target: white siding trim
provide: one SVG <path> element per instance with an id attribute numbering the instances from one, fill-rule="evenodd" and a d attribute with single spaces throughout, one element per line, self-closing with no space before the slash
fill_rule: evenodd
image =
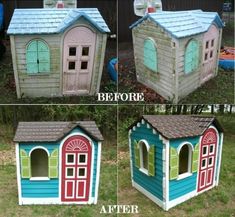
<path id="1" fill-rule="evenodd" d="M 74 133 L 72 133 L 68 135 L 61 141 L 59 149 L 59 159 L 62 159 L 62 148 L 65 141 L 69 138 L 77 135 L 85 137 L 89 142 L 91 146 L 92 150 L 91 162 L 91 166 L 90 183 L 90 190 L 89 195 L 88 202 L 80 203 L 82 202 L 75 203 L 77 202 L 72 202 L 71 204 L 90 204 L 94 203 L 94 198 L 92 198 L 92 193 L 93 177 L 93 173 L 94 155 L 94 145 L 91 139 L 86 135 L 82 133 L 78 132 Z M 59 199 L 60 203 L 58 204 L 69 204 L 68 202 L 61 202 L 61 197 L 62 179 L 62 171 L 61 173 L 62 167 L 62 160 L 59 160 L 59 169 L 58 167 L 59 173 Z M 59 203 L 54 203 L 57 204 Z M 44 204 L 43 202 L 42 204 Z"/>
<path id="2" fill-rule="evenodd" d="M 131 141 L 131 137 L 130 136 L 132 131 L 130 129 L 129 131 L 129 147 L 130 161 L 131 176 L 131 179 L 133 179 L 133 171 L 132 156 L 132 152 Z"/>
<path id="3" fill-rule="evenodd" d="M 149 192 L 142 187 L 140 185 L 133 181 L 132 184 L 133 182 L 133 187 L 134 187 L 139 191 L 144 194 L 144 195 L 150 199 L 158 205 L 164 209 L 165 209 L 165 203 Z"/>
<path id="4" fill-rule="evenodd" d="M 50 156 L 50 154 L 47 148 L 46 148 L 42 146 L 37 146 L 33 148 L 32 148 L 29 153 L 29 157 L 31 158 L 31 154 L 34 150 L 38 149 L 42 149 L 47 152 L 48 158 Z M 49 160 L 50 159 L 48 159 L 48 160 Z"/>
<path id="5" fill-rule="evenodd" d="M 170 144 L 169 139 L 165 144 L 166 147 L 165 152 L 165 198 L 166 202 L 165 203 L 165 208 L 163 209 L 167 210 L 167 205 L 169 201 L 169 190 L 170 192 L 169 185 L 169 164 L 170 156 L 169 158 L 170 148 Z"/>
<path id="6" fill-rule="evenodd" d="M 197 195 L 197 193 L 195 189 L 194 191 L 193 191 L 178 198 L 173 200 L 168 203 L 166 203 L 166 207 L 165 210 L 168 210 L 173 207 L 188 200 L 193 197 Z"/>
<path id="7" fill-rule="evenodd" d="M 221 163 L 222 159 L 222 155 L 223 141 L 224 134 L 222 133 L 221 132 L 220 139 L 220 150 L 218 155 L 219 159 L 216 160 L 219 160 L 218 168 L 217 175 L 216 186 L 218 186 L 219 182 L 220 175 Z"/>
<path id="8" fill-rule="evenodd" d="M 100 142 L 98 142 L 98 146 L 97 161 L 97 165 L 96 180 L 95 193 L 94 204 L 97 204 L 98 198 L 99 183 L 100 177 L 100 173 L 101 157 L 101 150 L 102 146 L 101 148 L 102 143 Z"/>
<path id="9" fill-rule="evenodd" d="M 20 166 L 19 148 L 19 144 L 17 142 L 15 147 L 16 161 L 16 165 L 17 179 L 18 195 L 19 205 L 22 205 L 22 196 L 21 181 Z"/>
<path id="10" fill-rule="evenodd" d="M 59 198 L 22 198 L 22 204 L 20 205 L 37 205 L 41 204 L 39 205 L 55 204 L 71 205 L 72 204 L 90 204 L 87 202 L 61 202 Z M 95 199 L 93 198 L 92 198 L 93 200 Z"/>

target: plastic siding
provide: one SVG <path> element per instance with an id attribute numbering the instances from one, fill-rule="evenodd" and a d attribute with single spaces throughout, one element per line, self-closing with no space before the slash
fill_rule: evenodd
<path id="1" fill-rule="evenodd" d="M 141 124 L 140 127 L 136 127 L 136 130 L 131 132 L 130 136 L 131 140 L 131 147 L 132 157 L 133 179 L 136 183 L 155 196 L 161 200 L 163 200 L 163 182 L 162 184 L 163 176 L 162 153 L 163 145 L 161 140 L 159 140 L 159 135 L 157 134 L 153 134 L 153 132 L 152 128 L 147 128 L 147 124 Z M 134 140 L 138 141 L 142 139 L 145 139 L 149 144 L 151 147 L 154 143 L 155 147 L 155 176 L 149 176 L 140 171 L 139 170 L 135 165 L 134 150 Z"/>
<path id="2" fill-rule="evenodd" d="M 196 190 L 197 176 L 198 173 L 196 172 L 190 176 L 186 178 L 178 180 L 177 179 L 171 180 L 169 180 L 169 199 L 170 201 L 180 197 L 195 190 Z M 184 142 L 188 142 L 191 143 L 195 148 L 195 145 L 199 142 L 200 136 L 195 136 L 197 137 L 184 138 L 172 140 L 170 140 L 170 146 L 176 148 L 178 148 L 179 145 Z"/>

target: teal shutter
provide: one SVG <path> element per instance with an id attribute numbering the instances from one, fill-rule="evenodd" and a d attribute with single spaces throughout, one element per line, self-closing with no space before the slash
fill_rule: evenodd
<path id="1" fill-rule="evenodd" d="M 58 149 L 54 149 L 51 154 L 49 158 L 49 178 L 58 178 L 58 163 L 59 153 Z"/>
<path id="2" fill-rule="evenodd" d="M 196 144 L 194 148 L 192 162 L 192 173 L 197 172 L 198 168 L 198 164 L 199 154 L 199 144 Z"/>
<path id="3" fill-rule="evenodd" d="M 50 54 L 48 46 L 43 42 L 38 40 L 34 40 L 28 45 L 26 53 L 26 57 L 27 73 L 35 73 L 46 72 L 50 72 Z"/>
<path id="4" fill-rule="evenodd" d="M 144 65 L 150 69 L 155 72 L 157 72 L 157 51 L 154 41 L 150 40 L 152 39 L 147 39 L 146 41 L 145 39 L 144 46 Z"/>
<path id="5" fill-rule="evenodd" d="M 178 154 L 176 149 L 172 147 L 170 147 L 170 180 L 175 179 L 178 177 L 179 167 L 179 163 Z"/>
<path id="6" fill-rule="evenodd" d="M 148 155 L 148 174 L 151 176 L 155 176 L 155 146 L 153 145 L 151 146 L 150 147 Z"/>
<path id="7" fill-rule="evenodd" d="M 48 46 L 43 42 L 42 41 L 38 41 L 38 54 L 39 68 L 39 72 L 50 72 L 50 55 Z"/>
<path id="8" fill-rule="evenodd" d="M 135 154 L 134 152 L 135 156 L 135 166 L 138 168 L 140 168 L 140 152 L 139 145 L 137 141 L 134 141 L 134 150 Z"/>
<path id="9" fill-rule="evenodd" d="M 199 62 L 199 46 L 197 41 L 193 40 L 191 40 L 188 44 L 185 51 L 185 60 L 184 64 L 185 74 L 188 74 L 192 72 L 197 69 Z"/>
<path id="10" fill-rule="evenodd" d="M 31 177 L 30 164 L 30 158 L 27 153 L 24 149 L 20 149 L 20 153 L 21 169 L 21 177 L 24 178 L 29 178 Z"/>
<path id="11" fill-rule="evenodd" d="M 193 70 L 196 70 L 198 68 L 199 62 L 199 46 L 197 42 L 195 41 L 193 41 L 193 55 L 194 53 L 193 58 Z"/>
<path id="12" fill-rule="evenodd" d="M 38 73 L 38 62 L 37 64 L 38 57 L 37 52 L 38 54 L 37 45 L 37 41 L 35 40 L 31 42 L 30 43 L 27 47 L 26 56 L 27 73 Z"/>

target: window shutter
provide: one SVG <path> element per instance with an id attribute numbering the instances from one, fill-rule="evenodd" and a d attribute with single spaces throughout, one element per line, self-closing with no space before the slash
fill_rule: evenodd
<path id="1" fill-rule="evenodd" d="M 148 155 L 148 174 L 151 176 L 155 176 L 155 146 L 153 145 L 151 146 L 150 147 Z"/>
<path id="2" fill-rule="evenodd" d="M 184 64 L 185 74 L 188 74 L 197 69 L 199 64 L 199 45 L 197 41 L 193 40 L 191 40 L 188 44 L 185 51 L 185 60 Z"/>
<path id="3" fill-rule="evenodd" d="M 192 59 L 193 63 L 193 70 L 196 70 L 198 66 L 199 62 L 199 46 L 197 42 L 196 41 L 192 41 L 193 43 L 193 61 Z"/>
<path id="4" fill-rule="evenodd" d="M 192 162 L 192 173 L 197 172 L 198 168 L 198 164 L 199 152 L 199 144 L 196 144 L 194 148 Z"/>
<path id="5" fill-rule="evenodd" d="M 134 152 L 135 156 L 135 166 L 138 168 L 140 168 L 140 154 L 139 145 L 137 141 L 134 141 L 134 150 L 135 154 Z"/>
<path id="6" fill-rule="evenodd" d="M 59 154 L 58 149 L 54 149 L 51 154 L 49 158 L 49 178 L 58 178 L 58 160 Z"/>
<path id="7" fill-rule="evenodd" d="M 39 72 L 50 72 L 50 54 L 48 46 L 43 42 L 42 41 L 38 41 L 38 58 L 39 64 L 38 69 L 39 67 Z"/>
<path id="8" fill-rule="evenodd" d="M 144 46 L 144 65 L 150 69 L 155 72 L 157 72 L 157 50 L 155 44 L 151 39 L 147 39 L 146 41 L 145 39 Z"/>
<path id="9" fill-rule="evenodd" d="M 27 73 L 38 73 L 38 52 L 37 41 L 35 40 L 31 42 L 30 43 L 27 47 L 26 56 Z"/>
<path id="10" fill-rule="evenodd" d="M 179 163 L 178 154 L 176 149 L 172 147 L 170 147 L 170 180 L 176 179 L 178 177 Z"/>
<path id="11" fill-rule="evenodd" d="M 27 153 L 24 149 L 20 149 L 20 153 L 21 167 L 21 177 L 24 178 L 29 178 L 31 177 L 30 164 L 30 158 Z"/>

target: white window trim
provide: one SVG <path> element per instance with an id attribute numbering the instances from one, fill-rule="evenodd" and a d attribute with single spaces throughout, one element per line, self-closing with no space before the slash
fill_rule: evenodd
<path id="1" fill-rule="evenodd" d="M 76 153 L 66 153 L 66 165 L 75 165 L 76 161 L 76 159 L 75 156 L 76 157 L 75 154 Z M 71 163 L 67 161 L 68 159 L 68 155 L 73 155 L 74 156 L 74 161 L 75 162 Z"/>
<path id="2" fill-rule="evenodd" d="M 30 181 L 46 181 L 51 179 L 47 177 L 46 177 L 32 177 L 31 176 Z"/>
<path id="3" fill-rule="evenodd" d="M 143 152 L 141 143 L 145 145 L 148 153 L 149 154 L 150 145 L 149 145 L 147 141 L 143 139 L 144 140 L 140 140 L 138 144 L 140 152 L 140 166 L 139 171 L 140 171 L 145 174 L 148 175 L 149 175 L 148 169 L 144 168 L 143 165 Z"/>
<path id="4" fill-rule="evenodd" d="M 202 148 L 202 152 L 203 152 L 205 147 L 206 149 L 206 153 L 204 153 L 206 154 L 202 153 L 202 157 L 208 156 L 209 146 L 208 145 L 204 145 Z"/>
<path id="5" fill-rule="evenodd" d="M 30 163 L 31 161 L 31 155 L 34 150 L 39 149 L 43 149 L 45 152 L 46 150 L 46 152 L 48 156 L 48 176 L 49 174 L 49 157 L 50 155 L 48 149 L 42 146 L 35 146 L 37 147 L 32 148 L 29 153 Z M 50 180 L 50 178 L 48 177 L 32 177 L 31 176 L 30 181 L 41 181 Z M 31 165 L 30 166 L 31 168 Z"/>
<path id="6" fill-rule="evenodd" d="M 188 167 L 187 172 L 186 172 L 182 174 L 178 174 L 178 176 L 177 180 L 183 179 L 192 175 L 192 158 L 194 149 L 193 145 L 189 142 L 184 142 L 180 144 L 177 149 L 178 157 L 179 159 L 180 153 L 180 152 L 183 146 L 186 145 L 187 145 L 189 150 L 188 163 Z"/>
<path id="7" fill-rule="evenodd" d="M 78 153 L 77 158 L 77 164 L 80 165 L 87 165 L 88 155 L 88 153 Z M 85 162 L 83 163 L 79 162 L 79 159 L 80 155 L 85 155 L 86 157 L 85 158 Z"/>
<path id="8" fill-rule="evenodd" d="M 191 172 L 187 172 L 179 175 L 178 176 L 177 180 L 179 180 L 192 176 L 192 173 Z"/>
<path id="9" fill-rule="evenodd" d="M 86 178 L 87 176 L 87 168 L 85 167 L 78 167 L 77 170 L 77 178 Z M 85 171 L 84 176 L 79 176 L 79 171 L 80 169 L 84 169 Z"/>
<path id="10" fill-rule="evenodd" d="M 66 172 L 65 177 L 68 178 L 75 178 L 75 167 L 66 167 Z M 67 172 L 68 170 L 69 169 L 73 169 L 73 176 L 68 176 Z"/>
<path id="11" fill-rule="evenodd" d="M 215 144 L 211 144 L 209 147 L 209 155 L 214 155 L 215 153 Z M 210 147 L 213 146 L 213 152 L 210 152 Z"/>

